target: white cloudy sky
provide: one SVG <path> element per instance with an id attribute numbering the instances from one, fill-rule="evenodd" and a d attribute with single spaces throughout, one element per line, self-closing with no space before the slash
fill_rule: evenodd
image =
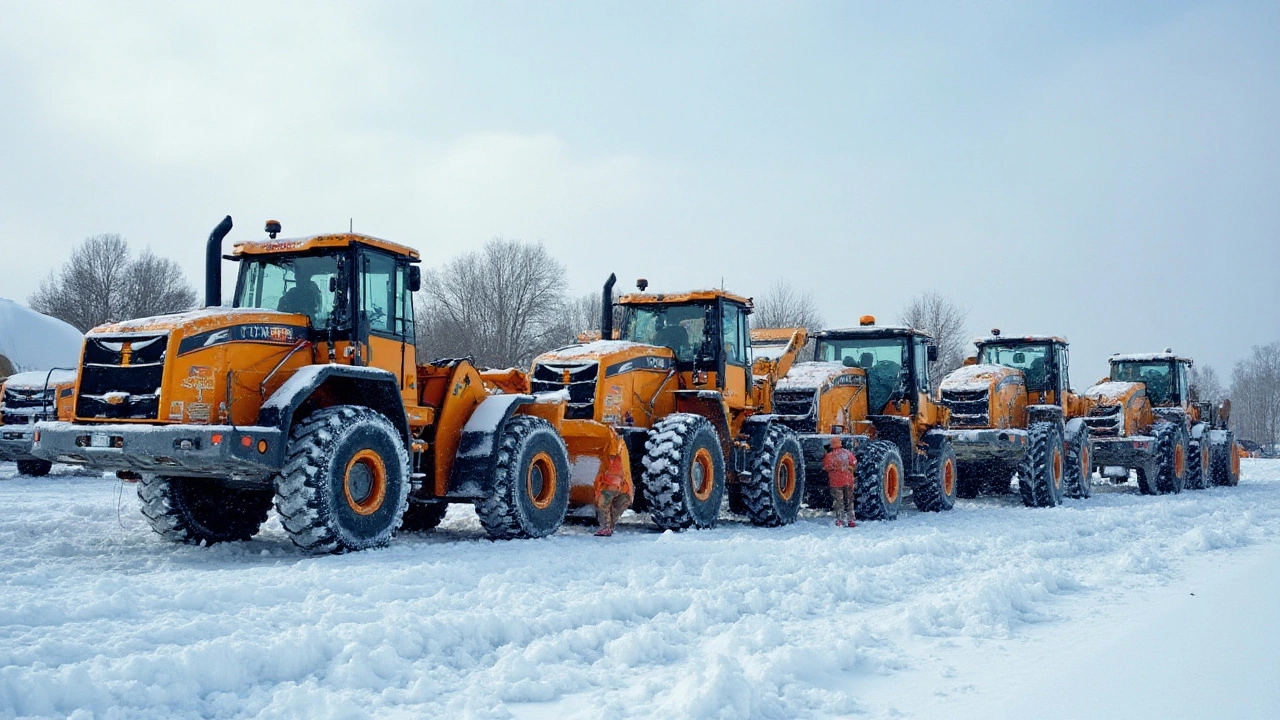
<path id="1" fill-rule="evenodd" d="M 1077 387 L 1104 373 L 1106 354 L 1173 347 L 1225 370 L 1254 344 L 1280 340 L 1280 5 L 1271 2 L 671 3 L 44 2 L 0 0 L 0 295 L 23 300 L 69 248 L 87 235 L 113 231 L 179 260 L 199 284 L 203 238 L 225 213 L 237 218 L 233 238 L 258 237 L 266 217 L 282 219 L 287 235 L 355 228 L 417 246 L 431 264 L 500 236 L 542 241 L 567 265 L 575 294 L 594 289 L 611 270 L 626 281 L 645 275 L 657 290 L 717 284 L 758 296 L 778 277 L 813 292 L 830 325 L 852 323 L 865 312 L 893 319 L 914 293 L 933 288 L 967 305 L 972 331 L 1065 333 L 1073 343 Z"/>

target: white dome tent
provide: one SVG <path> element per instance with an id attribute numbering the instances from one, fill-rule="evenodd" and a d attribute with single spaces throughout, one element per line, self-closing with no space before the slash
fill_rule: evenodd
<path id="1" fill-rule="evenodd" d="M 41 314 L 21 304 L 5 298 L 0 298 L 0 379 L 15 373 L 27 371 L 43 371 L 54 367 L 73 368 L 77 366 L 84 336 L 73 326 L 61 320 Z"/>

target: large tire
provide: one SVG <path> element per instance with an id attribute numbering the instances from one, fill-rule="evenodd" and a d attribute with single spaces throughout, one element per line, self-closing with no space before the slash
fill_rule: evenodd
<path id="1" fill-rule="evenodd" d="M 448 504 L 443 502 L 414 502 L 410 501 L 403 515 L 399 532 L 427 532 L 436 528 L 443 520 L 447 512 Z"/>
<path id="2" fill-rule="evenodd" d="M 801 447 L 794 431 L 780 424 L 773 424 L 767 430 L 762 444 L 753 457 L 750 476 L 745 479 L 741 489 L 743 504 L 752 523 L 759 526 L 777 526 L 791 524 L 796 520 L 804 495 L 805 475 L 805 464 Z"/>
<path id="3" fill-rule="evenodd" d="M 313 553 L 362 550 L 386 545 L 401 523 L 407 502 L 410 475 L 408 455 L 401 435 L 386 417 L 368 407 L 341 405 L 317 410 L 291 428 L 284 467 L 276 479 L 276 509 L 286 531 L 296 546 Z"/>
<path id="4" fill-rule="evenodd" d="M 1156 469 L 1155 486 L 1159 494 L 1178 494 L 1184 489 L 1187 475 L 1188 455 L 1188 439 L 1186 431 L 1181 423 L 1159 422 L 1153 427 L 1153 434 L 1156 440 Z"/>
<path id="5" fill-rule="evenodd" d="M 1066 440 L 1064 491 L 1066 497 L 1077 499 L 1085 499 L 1091 496 L 1093 471 L 1091 445 L 1087 426 L 1081 426 L 1068 434 Z"/>
<path id="6" fill-rule="evenodd" d="M 954 507 L 958 488 L 958 468 L 954 450 L 949 439 L 944 438 L 938 446 L 932 450 L 928 458 L 928 469 L 924 480 L 913 489 L 913 501 L 919 510 L 927 512 L 949 511 Z"/>
<path id="7" fill-rule="evenodd" d="M 895 520 L 900 510 L 904 474 L 901 456 L 895 444 L 885 441 L 873 441 L 865 444 L 857 454 L 858 463 L 855 472 L 855 517 L 859 520 Z"/>
<path id="8" fill-rule="evenodd" d="M 560 528 L 568 511 L 570 476 L 568 453 L 563 441 L 550 423 L 540 418 L 517 414 L 508 420 L 497 440 L 498 448 L 493 483 L 489 496 L 475 501 L 476 513 L 487 533 L 494 539 L 537 538 L 552 534 Z"/>
<path id="9" fill-rule="evenodd" d="M 1209 441 L 1209 429 L 1207 423 L 1199 423 L 1192 427 L 1188 447 L 1188 461 L 1185 488 L 1195 490 L 1208 488 L 1212 485 L 1211 452 Z"/>
<path id="10" fill-rule="evenodd" d="M 271 490 L 234 489 L 226 487 L 213 480 L 147 475 L 137 483 L 137 494 L 142 504 L 142 512 L 155 532 L 174 543 L 205 544 L 247 540 L 255 535 L 266 520 L 272 503 Z"/>
<path id="11" fill-rule="evenodd" d="M 1210 443 L 1211 457 L 1211 469 L 1212 483 L 1217 486 L 1237 486 L 1240 478 L 1240 464 L 1233 433 L 1228 431 L 1223 433 L 1214 433 L 1214 442 Z"/>
<path id="12" fill-rule="evenodd" d="M 662 529 L 678 530 L 692 527 L 703 529 L 712 527 L 716 524 L 725 490 L 725 465 L 718 435 L 708 419 L 694 414 L 676 413 L 664 418 L 653 426 L 645 445 L 646 451 L 643 462 L 642 484 L 653 522 Z"/>
<path id="13" fill-rule="evenodd" d="M 28 460 L 18 460 L 16 464 L 19 474 L 34 477 L 42 477 L 48 475 L 52 468 L 52 462 L 40 459 L 32 459 Z"/>
<path id="14" fill-rule="evenodd" d="M 1028 507 L 1053 507 L 1060 503 L 1063 491 L 1063 477 L 1065 473 L 1065 457 L 1060 426 L 1052 422 L 1036 422 L 1028 429 L 1028 448 L 1018 468 L 1019 488 L 1024 504 Z"/>

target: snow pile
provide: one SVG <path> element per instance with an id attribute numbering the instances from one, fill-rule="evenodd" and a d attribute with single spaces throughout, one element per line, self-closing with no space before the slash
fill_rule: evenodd
<path id="1" fill-rule="evenodd" d="M 833 378 L 851 369 L 838 362 L 806 362 L 793 364 L 787 374 L 777 383 L 776 391 L 804 390 L 813 390 L 823 386 Z"/>
<path id="2" fill-rule="evenodd" d="M 1099 401 L 1117 401 L 1127 395 L 1138 383 L 1123 381 L 1107 381 L 1094 386 L 1085 391 L 1085 397 L 1091 399 Z"/>
<path id="3" fill-rule="evenodd" d="M 76 380 L 76 370 L 45 370 L 41 371 L 32 371 L 20 373 L 10 376 L 3 381 L 4 386 L 9 389 L 40 390 L 47 387 L 51 388 L 61 384 L 72 383 Z"/>
<path id="4" fill-rule="evenodd" d="M 941 381 L 940 388 L 950 390 L 971 392 L 985 390 L 991 387 L 993 382 L 1016 373 L 1017 371 L 1003 366 L 990 364 L 976 364 L 958 368 Z"/>
<path id="5" fill-rule="evenodd" d="M 1106 644 L 1124 635 L 1129 618 L 1165 618 L 1147 637 L 1186 640 L 1179 611 L 1217 586 L 1188 584 L 1185 573 L 1280 548 L 1280 461 L 1246 460 L 1241 485 L 1151 498 L 1097 479 L 1093 498 L 1049 510 L 1024 508 L 1014 495 L 959 502 L 952 513 L 903 512 L 899 520 L 836 529 L 827 514 L 805 511 L 797 525 L 763 529 L 730 519 L 714 530 L 658 534 L 643 516 L 628 514 L 612 539 L 591 538 L 592 527 L 571 526 L 543 541 L 487 541 L 472 510 L 454 505 L 438 532 L 397 538 L 387 550 L 308 558 L 295 550 L 274 518 L 255 541 L 202 548 L 167 544 L 146 527 L 133 490 L 109 478 L 62 475 L 37 480 L 15 477 L 12 464 L 0 470 L 0 716 L 132 718 L 207 717 L 693 718 L 894 717 L 1172 717 L 1147 710 L 1157 681 L 1188 688 L 1225 717 L 1266 717 L 1246 704 L 1277 702 L 1275 653 L 1209 662 L 1179 641 L 1166 657 L 1188 658 L 1196 672 L 1133 672 L 1160 661 L 1130 662 L 1124 652 L 1141 652 L 1142 642 Z M 1205 616 L 1234 627 L 1263 628 L 1254 646 L 1274 647 L 1275 595 L 1257 592 L 1267 606 Z M 1116 685 L 1104 710 L 1075 715 L 1054 709 L 1100 684 Z M 1214 659 L 1240 648 L 1216 626 Z M 993 705 L 1024 700 L 1036 703 L 1015 713 L 993 712 Z M 1237 678 L 1229 693 L 1205 682 L 1228 673 Z"/>
<path id="6" fill-rule="evenodd" d="M 14 372 L 46 370 L 54 367 L 77 368 L 83 339 L 82 334 L 68 323 L 39 313 L 11 300 L 0 298 L 0 357 L 7 358 Z M 4 367 L 4 363 L 0 361 L 0 368 Z M 0 376 L 6 373 L 0 369 Z"/>

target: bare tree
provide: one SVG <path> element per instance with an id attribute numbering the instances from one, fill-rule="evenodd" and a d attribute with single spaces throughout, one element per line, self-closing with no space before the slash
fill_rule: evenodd
<path id="1" fill-rule="evenodd" d="M 823 324 L 823 319 L 811 294 L 797 290 L 787 282 L 780 280 L 773 284 L 763 296 L 754 300 L 754 311 L 751 317 L 752 327 L 763 328 L 776 328 L 803 327 L 810 331 L 819 330 Z"/>
<path id="2" fill-rule="evenodd" d="M 930 377 L 938 380 L 961 366 L 965 357 L 968 345 L 966 325 L 967 312 L 964 308 L 937 292 L 929 291 L 915 297 L 900 314 L 900 322 L 911 327 L 927 332 L 932 335 L 938 347 L 938 360 L 930 364 Z"/>
<path id="3" fill-rule="evenodd" d="M 1275 342 L 1262 346 L 1254 346 L 1249 357 L 1236 363 L 1232 375 L 1231 393 L 1232 405 L 1231 423 L 1238 437 L 1255 441 L 1263 445 L 1274 446 L 1280 443 L 1280 342 Z"/>
<path id="4" fill-rule="evenodd" d="M 127 241 L 116 233 L 91 236 L 78 245 L 60 269 L 51 271 L 27 302 L 36 311 L 64 320 L 84 333 L 100 324 L 190 309 L 196 304 L 197 296 L 175 261 L 158 257 L 146 249 L 136 260 L 131 259 Z"/>
<path id="5" fill-rule="evenodd" d="M 440 268 L 423 274 L 423 294 L 418 307 L 419 344 L 429 354 L 437 356 L 472 356 L 481 366 L 526 366 L 537 353 L 555 346 L 562 340 L 565 326 L 565 269 L 541 244 L 494 238 L 479 251 L 456 257 Z"/>

